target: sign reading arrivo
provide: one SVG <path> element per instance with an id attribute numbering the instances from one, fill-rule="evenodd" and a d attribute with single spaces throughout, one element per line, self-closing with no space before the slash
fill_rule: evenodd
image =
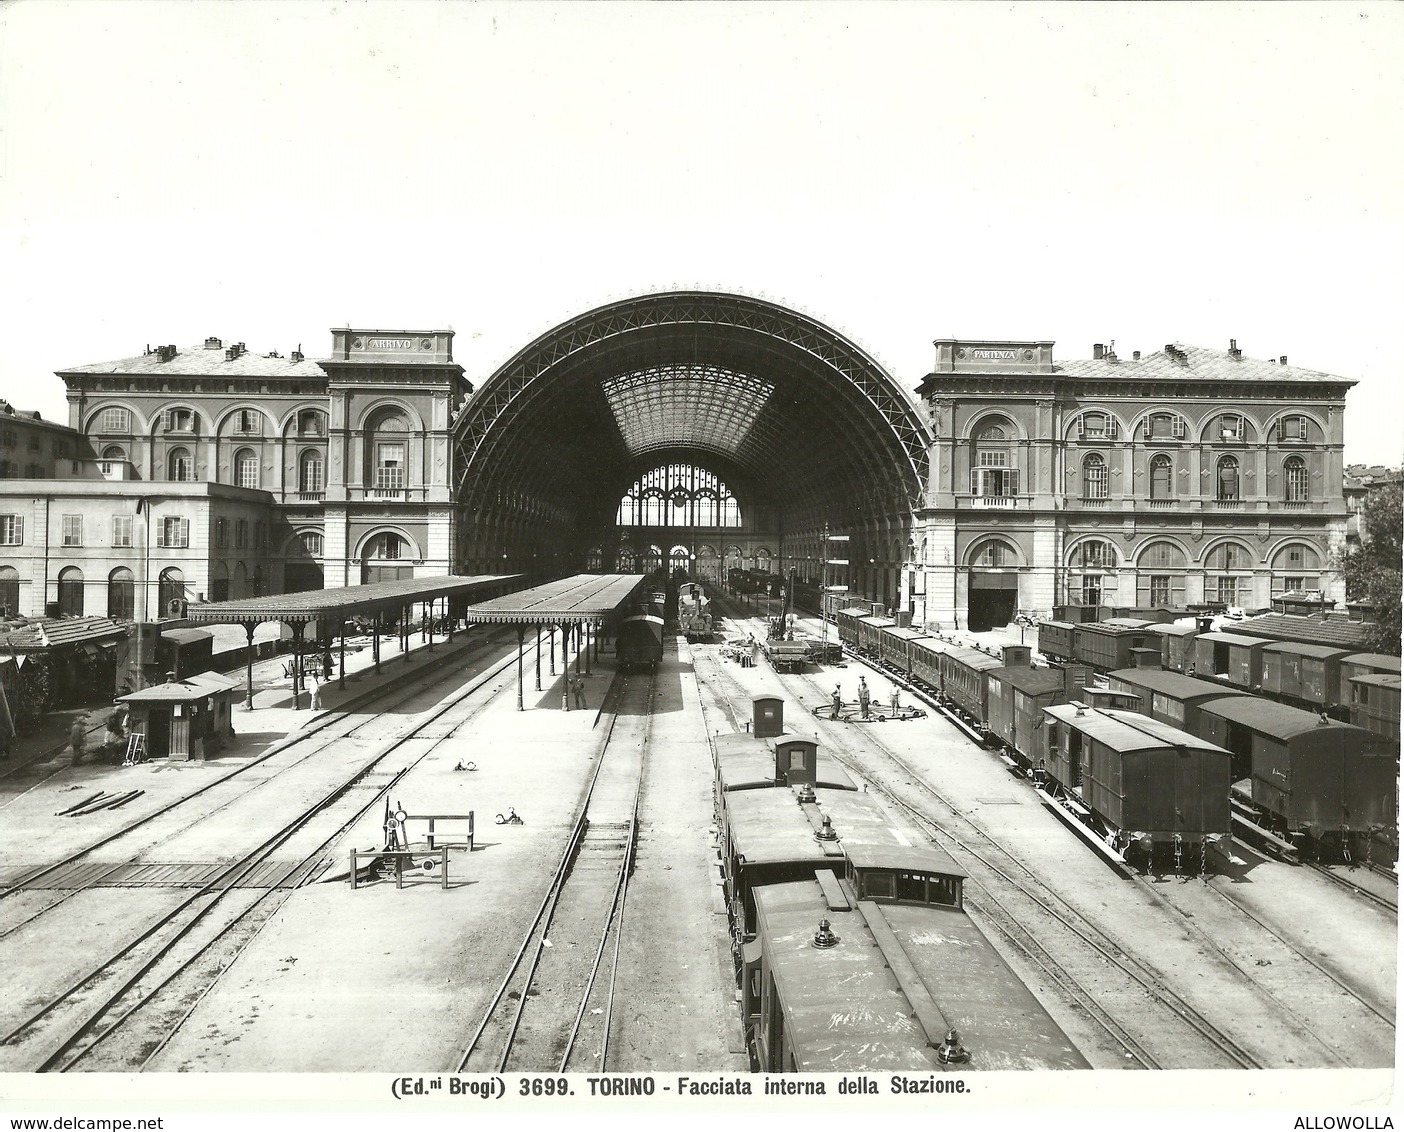
<path id="1" fill-rule="evenodd" d="M 414 348 L 414 343 L 412 339 L 404 338 L 370 338 L 367 344 L 367 349 L 380 351 L 387 350 L 409 350 Z"/>

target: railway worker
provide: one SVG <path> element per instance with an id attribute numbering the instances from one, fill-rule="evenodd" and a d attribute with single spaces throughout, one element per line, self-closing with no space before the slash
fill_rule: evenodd
<path id="1" fill-rule="evenodd" d="M 314 673 L 313 677 L 311 693 L 311 710 L 318 711 L 322 709 L 322 701 L 323 683 L 318 680 Z"/>
<path id="2" fill-rule="evenodd" d="M 859 704 L 861 717 L 864 721 L 870 719 L 870 709 L 871 701 L 870 692 L 866 682 L 865 677 L 860 676 L 858 692 Z"/>
<path id="3" fill-rule="evenodd" d="M 569 678 L 569 686 L 576 710 L 586 708 L 585 697 L 585 690 L 583 679 L 580 675 L 572 673 Z"/>
<path id="4" fill-rule="evenodd" d="M 891 714 L 894 719 L 900 717 L 900 689 L 894 685 L 890 698 Z"/>
<path id="5" fill-rule="evenodd" d="M 73 722 L 70 732 L 70 743 L 72 751 L 72 765 L 76 766 L 82 762 L 85 752 L 86 732 L 84 719 L 80 717 Z"/>
<path id="6" fill-rule="evenodd" d="M 832 705 L 831 720 L 837 721 L 840 717 L 842 705 L 841 686 L 836 685 L 831 698 Z"/>

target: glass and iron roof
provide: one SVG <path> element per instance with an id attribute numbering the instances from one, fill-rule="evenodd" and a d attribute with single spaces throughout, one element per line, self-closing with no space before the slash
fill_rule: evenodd
<path id="1" fill-rule="evenodd" d="M 712 365 L 662 365 L 604 380 L 600 386 L 630 456 L 668 448 L 698 448 L 736 456 L 742 452 L 775 388 L 773 383 Z"/>

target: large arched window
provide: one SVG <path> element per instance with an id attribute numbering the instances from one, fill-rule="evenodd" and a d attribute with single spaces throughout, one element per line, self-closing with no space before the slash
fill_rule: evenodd
<path id="1" fill-rule="evenodd" d="M 1309 477 L 1305 460 L 1299 456 L 1290 456 L 1283 463 L 1283 499 L 1288 502 L 1306 502 L 1309 498 Z"/>
<path id="2" fill-rule="evenodd" d="M 259 464 L 258 457 L 252 449 L 242 448 L 235 453 L 234 460 L 234 481 L 237 486 L 255 489 L 259 487 Z"/>
<path id="3" fill-rule="evenodd" d="M 1224 456 L 1219 459 L 1217 466 L 1216 487 L 1216 498 L 1221 501 L 1232 501 L 1241 499 L 1241 493 L 1238 460 L 1232 456 Z"/>
<path id="4" fill-rule="evenodd" d="M 58 594 L 60 615 L 66 617 L 82 617 L 84 610 L 84 576 L 82 570 L 76 567 L 67 567 L 60 572 L 58 578 Z"/>
<path id="5" fill-rule="evenodd" d="M 1090 453 L 1083 459 L 1083 487 L 1082 498 L 1087 499 L 1107 499 L 1107 471 L 1105 458 L 1100 453 Z"/>
<path id="6" fill-rule="evenodd" d="M 324 466 L 322 452 L 313 448 L 303 452 L 299 459 L 299 491 L 305 493 L 320 493 L 324 491 Z"/>
<path id="7" fill-rule="evenodd" d="M 1173 463 L 1169 455 L 1162 453 L 1153 456 L 1150 462 L 1150 481 L 1149 490 L 1151 499 L 1169 499 L 1174 496 Z"/>
<path id="8" fill-rule="evenodd" d="M 1080 579 L 1077 584 L 1080 592 L 1076 595 L 1083 606 L 1096 606 L 1102 604 L 1105 590 L 1105 571 L 1112 569 L 1116 566 L 1116 552 L 1109 543 L 1096 539 L 1090 539 L 1082 542 L 1073 549 L 1071 562 L 1076 577 Z"/>
<path id="9" fill-rule="evenodd" d="M 134 577 L 132 571 L 125 567 L 118 567 L 110 572 L 108 582 L 107 614 L 112 619 L 129 621 L 134 619 Z"/>
<path id="10" fill-rule="evenodd" d="M 616 518 L 617 525 L 627 527 L 738 527 L 742 524 L 739 505 L 730 488 L 712 472 L 694 465 L 674 463 L 652 469 L 637 480 L 620 500 Z"/>
<path id="11" fill-rule="evenodd" d="M 18 614 L 19 608 L 19 573 L 14 567 L 6 566 L 0 566 L 0 616 L 13 616 Z"/>
<path id="12" fill-rule="evenodd" d="M 179 446 L 169 450 L 167 460 L 168 480 L 175 482 L 195 482 L 195 467 L 194 460 L 189 449 Z"/>
<path id="13" fill-rule="evenodd" d="M 1206 561 L 1205 594 L 1207 600 L 1218 601 L 1230 606 L 1242 606 L 1250 603 L 1254 560 L 1252 552 L 1244 545 L 1233 542 L 1225 542 L 1214 547 L 1208 554 Z"/>

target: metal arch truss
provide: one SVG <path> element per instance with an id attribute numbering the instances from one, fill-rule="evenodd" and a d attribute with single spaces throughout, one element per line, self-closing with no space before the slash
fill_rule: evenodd
<path id="1" fill-rule="evenodd" d="M 781 420 L 804 408 L 794 397 L 790 406 L 775 404 L 792 390 L 748 371 L 760 367 L 717 364 L 710 355 L 708 330 L 740 331 L 783 369 L 799 368 L 821 379 L 837 413 L 803 413 L 810 440 L 828 446 L 826 465 L 790 477 L 791 498 L 809 512 L 837 494 L 858 496 L 867 506 L 918 505 L 926 479 L 929 433 L 915 405 L 873 359 L 856 346 L 798 312 L 743 296 L 696 291 L 645 296 L 600 308 L 560 326 L 521 351 L 486 382 L 455 420 L 459 500 L 487 503 L 484 493 L 494 494 L 507 487 L 550 499 L 559 488 L 560 453 L 553 458 L 555 489 L 547 480 L 546 461 L 531 460 L 535 468 L 525 468 L 529 446 L 507 442 L 513 421 L 539 407 L 542 381 L 553 369 L 568 370 L 595 355 L 620 354 L 625 360 L 606 376 L 614 381 L 616 397 L 672 398 L 676 409 L 688 395 L 701 402 L 701 393 L 660 392 L 659 378 L 669 376 L 674 384 L 737 380 L 753 410 L 749 434 L 713 449 L 738 456 L 749 466 L 768 448 L 770 463 L 799 439 L 777 434 Z M 679 358 L 679 341 L 651 357 L 647 331 L 663 331 L 678 336 L 692 330 L 691 359 Z M 836 492 L 835 473 L 861 472 L 863 489 Z M 623 447 L 632 454 L 643 433 L 631 434 L 615 413 L 613 424 Z M 897 489 L 892 461 L 900 450 L 905 461 L 905 490 Z M 685 438 L 656 437 L 648 446 L 660 448 Z"/>

